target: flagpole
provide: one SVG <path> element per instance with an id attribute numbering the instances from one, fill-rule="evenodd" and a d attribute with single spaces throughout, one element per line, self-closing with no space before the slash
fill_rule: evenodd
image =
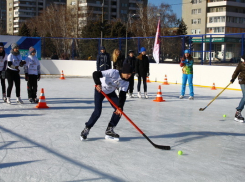
<path id="1" fill-rule="evenodd" d="M 161 39 L 159 35 L 159 40 L 160 38 L 159 43 L 159 63 L 161 63 Z M 161 15 L 159 12 L 157 15 L 158 19 L 159 17 L 159 23 L 160 21 Z M 159 24 L 159 31 L 161 31 L 161 24 Z M 163 63 L 163 60 L 162 61 Z"/>

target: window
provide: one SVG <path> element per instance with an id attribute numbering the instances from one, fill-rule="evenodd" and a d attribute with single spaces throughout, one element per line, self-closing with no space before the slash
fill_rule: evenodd
<path id="1" fill-rule="evenodd" d="M 201 13 L 201 9 L 192 9 L 192 14 L 200 14 Z"/>
<path id="2" fill-rule="evenodd" d="M 71 5 L 76 5 L 76 2 L 72 2 Z"/>
<path id="3" fill-rule="evenodd" d="M 191 24 L 201 24 L 201 19 L 200 18 L 198 19 L 193 19 L 191 20 Z"/>

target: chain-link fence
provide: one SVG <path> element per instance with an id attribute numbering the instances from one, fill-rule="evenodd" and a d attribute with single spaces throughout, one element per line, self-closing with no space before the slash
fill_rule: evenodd
<path id="1" fill-rule="evenodd" d="M 244 41 L 244 33 L 238 34 L 216 34 L 196 35 L 174 36 L 160 36 L 160 63 L 179 63 L 179 58 L 183 55 L 183 51 L 186 49 L 185 40 L 187 36 L 191 37 L 189 48 L 191 49 L 191 53 L 194 59 L 195 64 L 230 65 L 238 62 L 240 58 L 244 53 Z M 146 47 L 150 62 L 155 62 L 152 55 L 155 37 L 135 37 L 133 38 L 85 38 L 42 38 L 42 58 L 49 59 L 56 53 L 60 59 L 83 60 L 96 60 L 96 57 L 99 52 L 99 47 L 102 45 L 106 47 L 106 51 L 111 54 L 116 48 L 121 50 L 123 54 L 127 54 L 128 50 L 133 50 L 138 53 L 141 47 Z"/>

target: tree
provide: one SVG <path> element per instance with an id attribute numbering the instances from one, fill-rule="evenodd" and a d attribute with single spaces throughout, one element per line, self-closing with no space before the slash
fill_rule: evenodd
<path id="1" fill-rule="evenodd" d="M 21 27 L 18 35 L 21 36 L 30 36 L 30 30 L 26 24 L 24 23 Z"/>
<path id="2" fill-rule="evenodd" d="M 54 44 L 52 39 L 48 37 L 51 37 L 51 35 L 49 32 L 44 36 L 48 38 L 43 38 L 42 43 L 42 55 L 45 57 L 51 57 L 51 56 L 54 52 L 58 52 L 56 50 L 56 48 Z"/>
<path id="3" fill-rule="evenodd" d="M 178 19 L 176 25 L 178 26 L 177 35 L 186 35 L 187 33 L 187 26 L 184 21 L 183 19 Z"/>
<path id="4" fill-rule="evenodd" d="M 31 35 L 33 37 L 39 37 L 37 30 L 37 28 L 35 27 Z"/>

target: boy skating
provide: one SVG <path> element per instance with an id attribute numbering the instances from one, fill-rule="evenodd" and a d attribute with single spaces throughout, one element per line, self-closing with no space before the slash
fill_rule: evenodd
<path id="1" fill-rule="evenodd" d="M 38 59 L 36 56 L 36 51 L 34 47 L 30 47 L 29 50 L 29 54 L 30 54 L 26 59 L 26 64 L 24 65 L 25 79 L 27 82 L 27 88 L 29 101 L 32 103 L 38 103 L 37 94 L 37 81 L 41 80 L 40 79 L 40 64 Z"/>
<path id="2" fill-rule="evenodd" d="M 123 108 L 126 98 L 126 93 L 128 89 L 129 84 L 128 79 L 131 77 L 132 73 L 132 67 L 128 64 L 124 64 L 122 70 L 118 71 L 118 70 L 111 69 L 103 71 L 95 71 L 93 74 L 93 78 L 96 85 L 94 98 L 95 108 L 89 120 L 85 123 L 85 127 L 83 131 L 81 133 L 81 140 L 87 139 L 90 130 L 94 125 L 99 118 L 101 114 L 102 108 L 102 103 L 105 97 L 99 92 L 103 91 L 106 95 L 107 94 L 109 98 L 117 104 L 119 108 L 123 110 Z M 114 140 L 118 141 L 119 140 L 119 136 L 118 134 L 114 132 L 114 129 L 117 125 L 121 117 L 121 115 L 120 111 L 115 109 L 114 106 L 112 106 L 115 110 L 112 115 L 112 116 L 105 133 L 106 134 L 105 138 Z M 119 99 L 115 92 L 115 90 L 120 87 L 121 89 L 119 95 Z"/>

